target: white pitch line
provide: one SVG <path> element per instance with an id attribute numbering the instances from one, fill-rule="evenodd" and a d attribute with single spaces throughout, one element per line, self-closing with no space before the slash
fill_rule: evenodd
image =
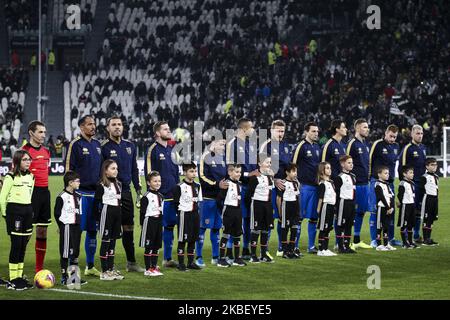
<path id="1" fill-rule="evenodd" d="M 76 290 L 62 289 L 48 289 L 49 291 L 53 291 L 60 292 L 77 294 L 86 295 L 99 296 L 117 298 L 129 299 L 144 300 L 168 300 L 164 298 L 148 297 L 135 296 L 123 295 L 109 294 L 103 293 L 89 292 Z"/>

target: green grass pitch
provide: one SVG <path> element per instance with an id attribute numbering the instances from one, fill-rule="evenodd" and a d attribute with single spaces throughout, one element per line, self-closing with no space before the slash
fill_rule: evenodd
<path id="1" fill-rule="evenodd" d="M 439 206 L 440 216 L 434 227 L 433 238 L 441 244 L 437 247 L 422 247 L 416 250 L 398 250 L 394 252 L 381 252 L 359 249 L 356 255 L 341 255 L 334 257 L 319 257 L 306 254 L 301 260 L 283 260 L 277 257 L 274 264 L 261 264 L 223 269 L 210 265 L 211 256 L 209 235 L 205 241 L 204 253 L 207 266 L 204 270 L 182 273 L 174 269 L 162 269 L 164 277 L 148 278 L 136 273 L 128 274 L 124 271 L 126 261 L 121 239 L 117 243 L 116 266 L 127 276 L 123 281 L 101 282 L 98 278 L 84 277 L 89 283 L 82 287 L 82 292 L 90 292 L 96 295 L 66 293 L 62 291 L 34 289 L 20 292 L 0 288 L 0 300 L 13 299 L 113 299 L 137 297 L 147 297 L 173 299 L 365 299 L 450 299 L 450 282 L 448 278 L 450 266 L 450 200 L 448 196 L 450 189 L 450 179 L 441 179 L 441 188 Z M 48 229 L 48 244 L 45 267 L 53 272 L 57 278 L 55 289 L 66 290 L 59 283 L 60 278 L 58 244 L 58 237 L 55 223 Z M 10 243 L 5 231 L 5 223 L 3 218 L 0 222 L 0 276 L 5 279 L 8 275 L 8 259 Z M 367 289 L 368 276 L 367 267 L 375 264 L 381 269 L 381 289 Z M 34 275 L 34 234 L 28 246 L 25 263 L 25 274 L 31 279 Z M 62 188 L 62 177 L 50 177 L 50 185 L 53 201 Z M 301 251 L 306 252 L 307 234 L 307 227 L 305 223 L 302 228 L 301 241 Z M 362 234 L 362 239 L 368 242 L 368 215 L 365 216 Z M 85 268 L 84 235 L 81 246 L 80 264 L 81 270 Z M 137 261 L 143 266 L 143 249 L 136 247 Z M 272 236 L 270 244 L 270 252 L 275 256 L 276 236 Z M 137 246 L 141 226 L 135 226 L 135 243 Z M 100 264 L 97 252 L 96 259 L 96 267 L 100 270 Z M 138 222 L 138 214 L 136 209 L 134 222 Z M 396 228 L 396 238 L 400 238 L 398 228 Z M 334 231 L 330 242 L 334 246 Z M 105 295 L 119 295 L 122 297 L 109 297 Z M 163 261 L 161 249 L 159 263 Z"/>

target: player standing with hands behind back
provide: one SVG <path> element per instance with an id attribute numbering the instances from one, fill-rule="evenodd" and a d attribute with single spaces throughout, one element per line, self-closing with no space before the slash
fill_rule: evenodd
<path id="1" fill-rule="evenodd" d="M 86 232 L 85 244 L 86 258 L 87 265 L 84 274 L 87 276 L 100 276 L 100 272 L 94 267 L 94 262 L 97 245 L 97 228 L 93 210 L 94 196 L 97 183 L 99 179 L 102 161 L 100 142 L 94 138 L 96 131 L 96 126 L 95 121 L 92 115 L 87 115 L 79 119 L 78 124 L 80 128 L 81 134 L 70 143 L 66 157 L 65 164 L 65 171 L 73 170 L 80 175 L 80 187 L 77 193 L 81 194 L 81 204 L 83 213 L 81 217 L 81 229 Z"/>
<path id="2" fill-rule="evenodd" d="M 122 217 L 122 241 L 127 258 L 127 263 L 126 270 L 129 272 L 144 272 L 145 270 L 136 263 L 133 235 L 134 227 L 134 203 L 132 197 L 130 185 L 132 181 L 139 199 L 141 195 L 141 187 L 139 177 L 139 172 L 137 164 L 137 151 L 135 145 L 131 142 L 122 138 L 123 132 L 123 126 L 121 118 L 117 116 L 113 116 L 107 120 L 107 130 L 109 134 L 109 138 L 102 142 L 102 153 L 103 159 L 111 159 L 117 162 L 118 168 L 118 179 L 122 185 L 121 205 Z"/>

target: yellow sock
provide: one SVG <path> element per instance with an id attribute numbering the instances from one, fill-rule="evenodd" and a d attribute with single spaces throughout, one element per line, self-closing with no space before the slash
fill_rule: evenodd
<path id="1" fill-rule="evenodd" d="M 9 263 L 9 271 L 10 281 L 14 279 L 18 278 L 18 264 Z"/>
<path id="2" fill-rule="evenodd" d="M 18 277 L 21 278 L 22 278 L 23 274 L 24 263 L 22 262 L 23 263 L 19 263 L 18 266 Z"/>

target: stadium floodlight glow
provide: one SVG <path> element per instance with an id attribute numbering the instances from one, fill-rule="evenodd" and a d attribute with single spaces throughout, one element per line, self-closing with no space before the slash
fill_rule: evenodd
<path id="1" fill-rule="evenodd" d="M 448 162 L 450 149 L 449 142 L 450 144 L 449 134 L 450 136 L 450 127 L 443 127 L 443 172 L 443 176 L 446 177 L 447 177 L 448 166 Z"/>

